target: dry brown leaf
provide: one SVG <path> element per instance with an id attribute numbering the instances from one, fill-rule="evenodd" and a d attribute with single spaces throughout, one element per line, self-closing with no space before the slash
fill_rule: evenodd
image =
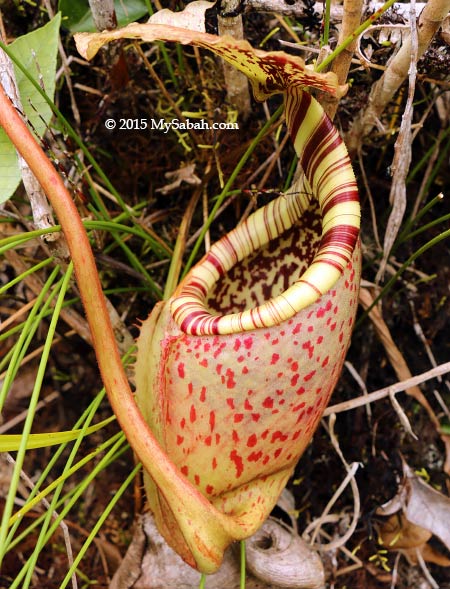
<path id="1" fill-rule="evenodd" d="M 428 531 L 408 521 L 404 514 L 392 515 L 379 529 L 379 536 L 385 548 L 401 552 L 407 559 L 410 564 L 415 565 L 419 565 L 418 552 L 420 553 L 424 561 L 433 563 L 445 567 L 450 566 L 450 560 L 433 548 L 428 542 L 433 535 Z"/>
<path id="2" fill-rule="evenodd" d="M 396 345 L 392 337 L 388 327 L 383 318 L 379 306 L 374 306 L 368 314 L 375 328 L 377 335 L 384 347 L 390 363 L 395 371 L 397 376 L 400 381 L 409 379 L 412 375 L 406 362 L 402 354 Z M 426 410 L 436 428 L 439 429 L 440 425 L 439 421 L 430 405 L 418 386 L 415 386 L 410 388 L 406 389 L 406 393 L 415 398 Z M 374 298 L 368 289 L 360 288 L 359 301 L 363 308 L 366 310 L 374 303 Z"/>
<path id="3" fill-rule="evenodd" d="M 202 183 L 199 177 L 194 174 L 196 165 L 194 162 L 193 164 L 189 164 L 182 167 L 177 170 L 165 173 L 166 179 L 173 181 L 155 191 L 165 195 L 172 191 L 181 186 L 182 182 L 184 182 L 190 185 L 198 185 Z"/>
<path id="4" fill-rule="evenodd" d="M 380 539 L 385 547 L 391 550 L 410 550 L 423 547 L 432 537 L 432 533 L 427 530 L 408 521 L 404 514 L 393 514 L 380 528 Z"/>
<path id="5" fill-rule="evenodd" d="M 186 6 L 184 10 L 177 13 L 165 8 L 156 12 L 149 18 L 148 23 L 163 25 L 167 25 L 184 28 L 195 31 L 201 32 L 205 32 L 205 11 L 214 6 L 214 2 L 210 2 L 205 0 L 195 0 Z"/>
<path id="6" fill-rule="evenodd" d="M 450 498 L 437 491 L 416 475 L 408 465 L 403 463 L 404 481 L 395 497 L 377 510 L 377 515 L 390 515 L 389 519 L 380 526 L 379 534 L 384 546 L 390 550 L 401 550 L 412 564 L 417 564 L 417 550 L 419 550 L 424 560 L 444 566 L 450 566 L 450 559 L 435 550 L 428 542 L 434 534 L 450 551 Z"/>

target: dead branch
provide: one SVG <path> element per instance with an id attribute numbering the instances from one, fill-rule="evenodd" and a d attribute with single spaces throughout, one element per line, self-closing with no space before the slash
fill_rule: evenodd
<path id="1" fill-rule="evenodd" d="M 308 9 L 305 3 L 300 0 L 294 0 L 288 3 L 286 0 L 246 0 L 245 5 L 245 10 L 248 11 L 252 10 L 260 12 L 272 12 L 288 16 L 292 16 L 300 18 L 308 16 Z M 331 7 L 331 20 L 337 22 L 342 21 L 345 8 L 342 4 L 333 3 Z M 409 19 L 409 3 L 396 3 L 392 6 L 392 10 L 407 20 Z M 366 8 L 365 12 L 369 14 L 376 12 L 383 6 L 383 2 L 375 2 L 371 1 L 365 4 Z M 313 7 L 313 11 L 322 17 L 324 8 L 324 3 L 320 2 L 316 2 Z M 416 8 L 417 12 L 422 11 L 426 3 L 416 3 Z"/>
<path id="2" fill-rule="evenodd" d="M 231 65 L 222 60 L 222 62 L 228 101 L 237 109 L 242 117 L 246 119 L 250 113 L 250 97 L 248 79 L 244 74 Z M 220 36 L 229 35 L 237 39 L 243 39 L 244 37 L 242 14 L 233 16 L 235 10 L 240 3 L 235 0 L 223 0 L 221 3 L 221 10 L 218 14 L 218 30 Z"/>
<path id="3" fill-rule="evenodd" d="M 89 4 L 91 9 L 93 19 L 96 27 L 99 31 L 116 29 L 117 25 L 117 20 L 114 5 L 114 0 L 89 0 Z"/>
<path id="4" fill-rule="evenodd" d="M 360 397 L 332 405 L 326 408 L 323 415 L 325 417 L 334 413 L 339 413 L 357 408 L 365 405 L 368 403 L 372 403 L 397 393 L 402 392 L 412 387 L 420 384 L 429 380 L 450 372 L 450 361 L 430 370 L 402 381 Z"/>
<path id="5" fill-rule="evenodd" d="M 344 42 L 345 39 L 352 34 L 355 29 L 360 25 L 363 8 L 363 0 L 344 0 L 343 7 L 343 19 L 339 34 L 338 45 Z M 348 47 L 339 54 L 333 62 L 331 70 L 337 75 L 339 85 L 345 84 L 357 42 L 356 38 Z M 324 94 L 321 102 L 325 111 L 332 120 L 335 116 L 339 102 L 339 97 Z"/>
<path id="6" fill-rule="evenodd" d="M 410 40 L 411 49 L 410 56 L 408 96 L 402 118 L 400 130 L 394 147 L 395 153 L 392 165 L 393 173 L 390 195 L 390 201 L 392 208 L 386 229 L 383 247 L 383 255 L 377 275 L 377 281 L 382 280 L 392 247 L 397 237 L 407 205 L 406 180 L 412 157 L 412 127 L 413 105 L 415 90 L 418 54 L 418 38 L 415 13 L 415 2 L 412 0 L 410 24 L 411 29 Z"/>
<path id="7" fill-rule="evenodd" d="M 355 153 L 362 139 L 373 129 L 382 113 L 406 78 L 410 67 L 412 47 L 412 38 L 410 34 L 404 41 L 400 49 L 389 64 L 383 75 L 373 86 L 369 96 L 367 108 L 361 111 L 356 118 L 347 136 L 346 143 L 350 153 Z M 419 17 L 417 25 L 417 60 L 423 55 L 443 21 L 447 16 L 450 9 L 450 0 L 429 0 Z"/>
<path id="8" fill-rule="evenodd" d="M 379 306 L 375 306 L 369 312 L 369 316 L 374 325 L 377 335 L 384 347 L 388 358 L 399 379 L 402 380 L 411 378 L 411 373 L 407 364 L 400 350 L 396 345 L 384 320 Z M 438 420 L 433 410 L 425 397 L 419 387 L 415 385 L 407 388 L 406 392 L 425 408 L 436 428 L 439 429 L 440 425 Z M 366 311 L 373 304 L 374 298 L 367 288 L 360 288 L 360 303 Z"/>

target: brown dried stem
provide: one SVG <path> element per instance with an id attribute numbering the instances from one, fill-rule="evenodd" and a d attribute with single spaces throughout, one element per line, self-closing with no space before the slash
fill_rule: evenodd
<path id="1" fill-rule="evenodd" d="M 377 283 L 383 278 L 387 261 L 401 225 L 407 204 L 406 187 L 406 180 L 412 157 L 412 127 L 413 105 L 415 90 L 418 54 L 418 39 L 415 14 L 415 0 L 412 0 L 410 24 L 411 28 L 410 40 L 411 50 L 410 56 L 408 96 L 402 118 L 400 129 L 395 145 L 395 153 L 392 165 L 393 173 L 390 195 L 390 201 L 392 208 L 388 221 L 385 234 L 383 248 L 383 257 L 376 277 Z"/>
<path id="2" fill-rule="evenodd" d="M 410 67 L 412 47 L 412 39 L 411 35 L 404 40 L 401 48 L 392 60 L 382 76 L 373 87 L 369 96 L 368 105 L 355 119 L 346 141 L 350 153 L 354 153 L 363 138 L 373 129 L 382 113 L 406 78 Z M 450 0 L 429 0 L 419 17 L 417 28 L 418 33 L 417 60 L 424 54 L 435 34 L 448 14 L 450 7 Z"/>
<path id="3" fill-rule="evenodd" d="M 239 112 L 244 119 L 247 118 L 250 112 L 250 97 L 248 79 L 244 74 L 231 65 L 223 61 L 223 69 L 228 100 Z M 222 16 L 219 12 L 218 17 L 218 30 L 220 36 L 229 35 L 236 39 L 243 39 L 244 35 L 242 15 L 234 16 Z M 223 13 L 232 12 L 235 6 L 240 4 L 234 0 L 227 0 L 222 2 L 221 6 Z"/>
<path id="4" fill-rule="evenodd" d="M 339 413 L 355 409 L 364 405 L 375 402 L 390 396 L 390 395 L 405 391 L 424 382 L 438 377 L 444 374 L 450 373 L 450 361 L 428 371 L 370 393 L 353 399 L 332 405 L 326 408 L 323 415 L 325 417 L 334 413 Z"/>
<path id="5" fill-rule="evenodd" d="M 384 320 L 379 306 L 375 306 L 369 312 L 369 316 L 373 323 L 378 337 L 383 345 L 389 360 L 399 379 L 402 380 L 408 379 L 412 376 L 408 366 L 402 354 L 396 345 Z M 430 405 L 418 386 L 414 385 L 406 389 L 407 394 L 415 398 L 427 411 L 433 423 L 438 430 L 440 426 L 439 421 Z M 374 302 L 374 298 L 366 288 L 360 288 L 360 303 L 365 310 L 369 309 Z"/>
<path id="6" fill-rule="evenodd" d="M 116 29 L 117 25 L 117 20 L 114 5 L 114 0 L 89 0 L 89 4 L 91 9 L 93 19 L 96 27 L 99 31 Z"/>
<path id="7" fill-rule="evenodd" d="M 363 0 L 344 0 L 343 7 L 343 16 L 342 25 L 339 33 L 338 46 L 346 40 L 361 23 L 361 17 L 364 5 Z M 342 85 L 346 83 L 348 73 L 357 43 L 356 38 L 352 43 L 345 48 L 336 58 L 333 62 L 331 70 L 338 76 L 338 84 Z M 321 101 L 325 111 L 332 120 L 336 113 L 339 101 L 338 97 L 324 94 L 323 98 Z"/>

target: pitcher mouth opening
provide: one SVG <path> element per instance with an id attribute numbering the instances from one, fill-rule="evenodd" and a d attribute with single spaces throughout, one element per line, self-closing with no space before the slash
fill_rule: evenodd
<path id="1" fill-rule="evenodd" d="M 317 253 L 320 243 L 321 221 L 317 202 L 313 201 L 303 216 L 288 229 L 271 241 L 238 262 L 224 274 L 220 276 L 210 289 L 204 300 L 205 310 L 214 315 L 229 315 L 244 312 L 258 307 L 281 295 L 296 283 L 307 269 Z"/>
<path id="2" fill-rule="evenodd" d="M 336 283 L 352 254 L 359 232 L 353 218 L 351 223 L 324 228 L 317 201 L 313 200 L 305 211 L 278 234 L 256 249 L 251 248 L 247 255 L 237 256 L 228 234 L 216 243 L 179 286 L 172 300 L 171 311 L 173 317 L 183 332 L 193 335 L 213 335 L 237 333 L 280 324 L 316 301 Z M 241 232 L 236 241 L 243 240 L 247 229 L 241 225 L 234 232 Z M 245 223 L 252 223 L 252 216 Z M 359 217 L 356 210 L 353 217 Z M 227 257 L 224 263 L 224 251 Z"/>

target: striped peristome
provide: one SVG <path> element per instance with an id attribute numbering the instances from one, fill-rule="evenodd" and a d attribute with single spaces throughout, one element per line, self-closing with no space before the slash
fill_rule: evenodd
<path id="1" fill-rule="evenodd" d="M 171 313 L 184 333 L 200 335 L 231 334 L 279 324 L 313 303 L 334 285 L 350 260 L 359 235 L 360 211 L 356 182 L 346 148 L 337 131 L 317 101 L 307 92 L 298 87 L 292 87 L 286 95 L 285 103 L 286 121 L 296 152 L 305 175 L 303 186 L 309 190 L 293 192 L 292 187 L 286 195 L 282 195 L 257 211 L 213 246 L 205 256 L 191 271 L 173 297 L 171 304 Z M 307 208 L 310 198 L 308 192 L 318 199 L 322 220 L 322 235 L 320 245 L 310 265 L 294 284 L 276 297 L 257 306 L 240 312 L 222 315 L 213 315 L 206 305 L 207 296 L 216 281 L 237 263 L 289 229 Z"/>

